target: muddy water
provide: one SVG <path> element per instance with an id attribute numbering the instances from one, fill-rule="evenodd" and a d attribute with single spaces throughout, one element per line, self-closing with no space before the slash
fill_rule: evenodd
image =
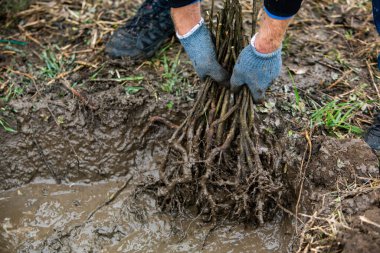
<path id="1" fill-rule="evenodd" d="M 210 233 L 210 225 L 184 218 L 176 218 L 160 212 L 155 199 L 147 195 L 139 195 L 136 199 L 132 197 L 137 186 L 148 176 L 157 177 L 157 165 L 164 155 L 165 149 L 160 142 L 150 141 L 142 147 L 136 144 L 141 141 L 120 134 L 120 132 L 133 135 L 126 127 L 109 132 L 104 136 L 98 133 L 94 134 L 96 141 L 107 145 L 98 145 L 96 150 L 79 147 L 91 143 L 91 135 L 67 136 L 73 149 L 77 150 L 78 156 L 88 160 L 87 164 L 82 158 L 77 171 L 64 165 L 65 161 L 69 161 L 70 146 L 59 145 L 55 142 L 62 133 L 52 130 L 36 139 L 42 151 L 43 156 L 46 160 L 39 158 L 38 162 L 30 163 L 30 157 L 37 159 L 38 154 L 26 144 L 23 150 L 33 150 L 32 154 L 25 156 L 15 152 L 14 156 L 4 148 L 4 158 L 0 167 L 2 171 L 0 186 L 11 189 L 0 191 L 0 253 L 27 252 L 61 253 L 72 252 L 84 253 L 95 252 L 111 253 L 116 252 L 255 252 L 259 253 L 278 252 L 287 252 L 291 237 L 292 225 L 279 216 L 274 221 L 258 229 L 236 224 L 223 224 Z M 24 168 L 39 171 L 47 171 L 46 163 L 62 177 L 60 185 L 46 173 L 28 173 Z M 125 189 L 109 204 L 99 208 L 115 194 L 122 187 L 126 180 L 125 176 L 133 178 Z M 19 179 L 28 174 L 28 179 L 22 182 L 30 182 L 20 187 L 10 188 L 12 179 Z M 107 176 L 101 181 L 97 180 L 100 171 L 105 171 Z M 19 146 L 9 141 L 5 143 L 10 150 Z M 133 140 L 127 145 L 121 140 Z M 10 167 L 15 162 L 23 166 Z M 77 147 L 74 140 L 80 140 Z M 87 178 L 78 182 L 77 178 Z M 116 147 L 109 149 L 104 149 L 104 147 Z M 101 159 L 101 166 L 97 163 Z M 91 213 L 95 214 L 88 218 Z"/>
<path id="2" fill-rule="evenodd" d="M 164 155 L 165 149 L 159 141 L 149 141 L 140 148 L 140 140 L 132 137 L 137 135 L 129 125 L 118 122 L 118 126 L 110 132 L 108 126 L 104 126 L 104 131 L 76 130 L 50 128 L 39 135 L 25 138 L 21 135 L 8 139 L 0 150 L 6 159 L 0 159 L 0 166 L 3 170 L 0 185 L 5 190 L 0 192 L 0 253 L 16 252 L 77 253 L 102 252 L 106 253 L 119 252 L 255 252 L 259 253 L 278 252 L 287 252 L 290 243 L 292 227 L 290 223 L 279 216 L 272 222 L 259 229 L 236 224 L 224 224 L 209 233 L 211 226 L 188 219 L 177 218 L 161 213 L 154 199 L 147 195 L 139 195 L 136 199 L 132 197 L 137 186 L 148 176 L 157 177 L 157 164 Z M 126 182 L 126 174 L 133 177 L 127 187 L 109 204 L 99 208 L 113 196 Z M 58 185 L 54 179 L 47 179 L 51 173 L 45 173 L 50 166 L 63 181 Z M 72 149 L 79 157 L 79 166 L 73 168 L 66 163 L 75 163 Z M 133 124 L 144 125 L 145 110 Z M 12 187 L 14 180 L 29 183 L 19 187 Z M 70 145 L 66 145 L 61 136 L 65 136 Z M 77 181 L 85 177 L 86 181 Z"/>
<path id="3" fill-rule="evenodd" d="M 55 184 L 54 180 L 38 179 L 27 185 L 9 190 L 0 193 L 0 252 L 148 252 L 255 252 L 259 253 L 276 252 L 286 252 L 291 238 L 291 225 L 279 216 L 271 223 L 262 228 L 256 229 L 240 225 L 226 224 L 209 233 L 211 227 L 197 222 L 185 221 L 158 212 L 155 200 L 148 196 L 141 196 L 136 201 L 132 201 L 132 194 L 138 181 L 133 179 L 114 201 L 96 211 L 92 217 L 88 219 L 89 214 L 111 198 L 124 184 L 127 179 L 120 178 L 92 183 Z M 202 246 L 207 235 L 203 251 Z"/>

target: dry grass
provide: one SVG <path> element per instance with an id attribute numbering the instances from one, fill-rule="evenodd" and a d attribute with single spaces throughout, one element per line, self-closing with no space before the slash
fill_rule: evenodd
<path id="1" fill-rule="evenodd" d="M 352 230 L 349 219 L 345 215 L 343 202 L 347 199 L 364 194 L 368 194 L 372 192 L 380 189 L 380 178 L 367 178 L 365 184 L 355 184 L 351 185 L 347 188 L 324 194 L 319 209 L 315 211 L 312 215 L 300 214 L 300 217 L 306 218 L 308 220 L 302 225 L 302 229 L 299 234 L 299 247 L 296 253 L 306 253 L 310 252 L 317 253 L 328 253 L 341 252 L 342 248 L 340 235 L 345 231 Z M 365 222 L 372 222 L 361 216 L 359 218 Z"/>
<path id="2" fill-rule="evenodd" d="M 109 60 L 104 58 L 103 53 L 105 43 L 116 27 L 124 24 L 127 19 L 133 15 L 141 1 L 105 0 L 84 1 L 80 0 L 65 0 L 63 1 L 37 1 L 27 9 L 18 13 L 0 25 L 2 33 L 1 39 L 7 40 L 28 41 L 28 47 L 10 44 L 0 44 L 0 55 L 17 59 L 23 59 L 29 63 L 28 67 L 20 67 L 16 60 L 0 66 L 0 96 L 12 94 L 16 97 L 23 94 L 14 94 L 14 89 L 27 82 L 34 86 L 37 96 L 41 89 L 54 83 L 60 83 L 86 104 L 87 100 L 67 79 L 81 71 L 95 75 L 105 68 Z M 320 103 L 322 105 L 334 100 L 345 102 L 354 101 L 378 101 L 370 106 L 357 112 L 352 119 L 352 124 L 363 129 L 370 124 L 378 108 L 380 74 L 376 66 L 376 57 L 380 52 L 380 44 L 372 21 L 370 1 L 358 0 L 323 0 L 319 1 L 305 1 L 302 9 L 290 27 L 287 39 L 284 43 L 284 66 L 295 59 L 301 60 L 296 64 L 303 65 L 309 64 L 306 60 L 329 70 L 322 81 L 316 79 L 312 87 L 304 87 L 301 74 L 298 88 L 305 101 L 317 101 L 306 103 L 306 113 L 314 109 L 313 105 Z M 297 252 L 339 252 L 338 235 L 343 230 L 350 229 L 350 225 L 343 213 L 341 203 L 346 198 L 375 191 L 380 188 L 380 179 L 370 179 L 368 183 L 326 194 L 321 207 L 311 215 L 298 214 L 307 220 L 300 232 L 300 246 Z M 56 47 L 54 59 L 62 61 L 76 57 L 69 69 L 67 65 L 58 71 L 54 77 L 47 78 L 40 75 L 40 67 L 45 66 L 41 56 L 43 51 Z M 245 30 L 248 35 L 252 11 L 250 1 L 242 1 Z M 120 67 L 115 70 L 116 75 L 123 70 L 129 68 L 133 71 L 137 69 L 121 62 Z M 308 125 L 307 119 L 300 118 L 304 125 Z M 0 108 L 5 110 L 5 106 L 0 99 Z M 0 111 L 0 123 L 5 120 Z M 205 1 L 207 6 L 212 1 Z M 337 75 L 330 79 L 331 74 Z"/>
<path id="3" fill-rule="evenodd" d="M 1 5 L 0 13 L 0 17 L 11 16 L 18 12 L 27 9 L 31 2 L 31 0 L 0 0 L 0 7 Z"/>

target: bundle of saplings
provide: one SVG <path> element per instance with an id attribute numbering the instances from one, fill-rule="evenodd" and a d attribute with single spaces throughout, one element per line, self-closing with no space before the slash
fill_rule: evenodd
<path id="1" fill-rule="evenodd" d="M 276 136 L 265 133 L 259 127 L 260 120 L 254 103 L 249 90 L 245 87 L 235 94 L 228 87 L 224 87 L 208 78 L 203 84 L 192 109 L 184 121 L 178 127 L 170 126 L 176 130 L 168 141 L 168 148 L 166 156 L 159 169 L 159 181 L 149 186 L 156 194 L 163 209 L 169 211 L 179 213 L 189 210 L 194 210 L 206 220 L 214 221 L 226 218 L 242 221 L 254 221 L 261 225 L 270 217 L 283 190 L 281 179 L 283 165 L 281 161 L 282 149 L 276 141 Z M 214 36 L 218 59 L 222 66 L 231 73 L 240 52 L 247 42 L 243 38 L 242 8 L 238 0 L 225 0 L 223 9 L 214 16 L 212 7 L 209 27 Z M 166 123 L 161 119 L 161 123 Z"/>

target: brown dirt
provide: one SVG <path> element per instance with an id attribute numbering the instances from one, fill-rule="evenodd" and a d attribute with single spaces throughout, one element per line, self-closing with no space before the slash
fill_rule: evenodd
<path id="1" fill-rule="evenodd" d="M 240 224 L 225 224 L 214 233 L 209 235 L 204 250 L 200 249 L 211 227 L 199 221 L 175 219 L 169 215 L 159 212 L 157 204 L 155 200 L 146 196 L 134 202 L 132 196 L 141 172 L 141 168 L 148 169 L 148 160 L 153 167 L 156 163 L 149 154 L 144 154 L 145 164 L 139 164 L 139 168 L 131 168 L 134 179 L 122 193 L 110 204 L 98 210 L 91 219 L 85 222 L 88 215 L 117 191 L 125 182 L 126 178 L 121 178 L 96 182 L 90 184 L 78 183 L 56 185 L 52 180 L 41 180 L 0 194 L 0 217 L 2 224 L 0 231 L 0 245 L 2 253 L 25 252 L 47 252 L 51 253 L 82 252 L 218 252 L 229 252 L 233 251 L 265 253 L 270 252 L 285 252 L 288 247 L 291 234 L 286 233 L 291 226 L 289 219 L 284 222 L 284 217 L 280 215 L 264 227 L 257 229 Z M 83 225 L 76 229 L 72 228 L 78 225 Z M 156 149 L 153 153 L 159 155 Z M 147 171 L 145 175 L 153 172 Z"/>
<path id="2" fill-rule="evenodd" d="M 305 225 L 306 243 L 303 248 L 324 248 L 324 252 L 377 252 L 380 246 L 379 235 L 379 223 L 380 191 L 379 182 L 380 175 L 378 158 L 364 141 L 355 139 L 338 140 L 324 137 L 317 142 L 313 157 L 307 169 L 305 180 L 305 189 L 302 202 L 305 213 L 315 217 L 308 220 L 314 223 Z M 314 238 L 315 242 L 310 240 Z"/>
<path id="3" fill-rule="evenodd" d="M 53 91 L 38 99 L 25 98 L 20 101 L 14 101 L 8 105 L 18 112 L 15 119 L 19 130 L 17 134 L 5 133 L 0 141 L 2 154 L 8 159 L 1 159 L 0 167 L 4 168 L 1 177 L 1 189 L 8 189 L 32 181 L 35 176 L 52 177 L 58 181 L 65 180 L 75 180 L 86 179 L 90 181 L 115 176 L 122 176 L 128 173 L 128 167 L 132 166 L 135 160 L 134 151 L 140 147 L 140 141 L 137 137 L 149 116 L 153 112 L 166 115 L 167 109 L 148 102 L 149 93 L 143 92 L 136 96 L 126 96 L 121 86 L 110 87 L 105 91 L 92 92 L 91 97 L 100 108 L 95 111 L 90 110 L 74 99 L 64 90 L 58 86 L 53 87 Z M 63 99 L 56 99 L 56 92 L 65 92 L 67 97 Z M 179 108 L 170 112 L 171 115 L 180 115 Z M 57 126 L 56 119 L 61 118 L 63 122 Z M 186 104 L 182 104 L 180 108 L 186 108 Z"/>
<path id="4" fill-rule="evenodd" d="M 285 148 L 282 155 L 283 173 L 278 177 L 285 186 L 282 205 L 276 207 L 277 213 L 273 221 L 256 230 L 249 224 L 222 224 L 210 233 L 210 227 L 201 222 L 192 222 L 192 217 L 173 217 L 159 212 L 155 200 L 146 195 L 139 205 L 122 208 L 125 213 L 117 214 L 125 202 L 131 203 L 133 190 L 129 188 L 114 201 L 103 209 L 77 234 L 67 233 L 73 225 L 80 224 L 97 205 L 117 191 L 127 175 L 135 175 L 132 186 L 137 187 L 147 178 L 157 178 L 157 164 L 162 160 L 165 141 L 172 132 L 158 124 L 143 143 L 139 137 L 150 116 L 158 115 L 179 124 L 192 106 L 199 83 L 185 55 L 181 54 L 181 73 L 191 85 L 185 87 L 177 94 L 168 94 L 161 90 L 164 69 L 159 57 L 135 66 L 126 61 L 113 61 L 105 57 L 102 51 L 110 32 L 126 18 L 132 16 L 139 1 L 104 1 L 95 7 L 88 1 L 83 10 L 84 15 L 77 19 L 66 8 L 80 13 L 83 1 L 49 1 L 21 14 L 15 22 L 0 24 L 2 38 L 29 41 L 28 47 L 0 45 L 0 96 L 5 96 L 9 83 L 24 90 L 23 94 L 15 96 L 10 102 L 0 101 L 0 119 L 4 119 L 18 132 L 10 134 L 0 127 L 0 222 L 2 229 L 7 228 L 10 234 L 0 230 L 0 247 L 8 252 L 26 252 L 46 250 L 50 252 L 92 252 L 113 252 L 120 247 L 127 252 L 138 250 L 200 252 L 206 238 L 205 252 L 295 252 L 297 243 L 303 237 L 302 252 L 309 252 L 319 246 L 319 252 L 379 252 L 379 168 L 377 158 L 359 136 L 342 133 L 347 138 L 340 140 L 325 136 L 331 133 L 320 127 L 311 132 L 312 150 L 309 164 L 304 130 L 309 128 L 310 111 L 327 100 L 337 98 L 347 102 L 353 99 L 376 99 L 377 95 L 369 75 L 367 62 L 373 64 L 378 52 L 374 27 L 370 22 L 369 3 L 353 7 L 336 2 L 307 2 L 290 28 L 288 41 L 284 48 L 284 67 L 281 76 L 271 88 L 265 105 L 257 106 L 260 122 L 259 131 L 277 138 Z M 40 56 L 42 51 L 56 43 L 61 49 L 58 54 L 71 56 L 72 51 L 91 50 L 76 54 L 77 60 L 92 64 L 68 73 L 65 79 L 83 96 L 83 101 L 64 86 L 63 78 L 51 79 L 41 76 L 40 68 L 45 66 Z M 370 105 L 349 122 L 364 129 L 368 126 L 378 108 Z M 301 218 L 297 235 L 286 213 L 296 213 L 295 208 L 302 181 L 303 189 L 298 214 Z M 301 105 L 296 107 L 292 81 L 287 71 L 288 67 L 293 74 L 294 82 L 301 96 Z M 118 75 L 123 77 L 143 75 L 144 81 L 114 82 Z M 169 59 L 176 55 L 180 46 L 175 42 L 166 53 Z M 126 86 L 142 86 L 144 89 L 135 94 L 126 94 Z M 332 88 L 326 89 L 345 73 L 351 71 Z M 63 217 L 52 225 L 51 214 Z M 185 230 L 190 225 L 186 239 L 180 243 Z M 166 107 L 169 101 L 173 102 L 173 109 Z M 96 73 L 99 80 L 95 82 L 91 77 Z M 311 218 L 315 212 L 320 219 Z M 32 75 L 33 80 L 21 73 Z M 60 198 L 66 191 L 72 192 Z"/>
<path id="5" fill-rule="evenodd" d="M 359 217 L 364 217 L 373 222 L 380 225 L 380 210 L 379 206 L 380 200 L 380 191 L 377 191 L 374 197 L 374 194 L 370 195 L 364 204 L 367 204 L 367 210 L 356 215 L 350 218 L 349 220 L 352 230 L 346 231 L 341 236 L 340 240 L 342 240 L 344 247 L 342 252 L 345 253 L 363 252 L 374 253 L 380 251 L 380 229 L 378 225 L 369 224 L 362 221 Z M 372 205 L 368 206 L 367 202 L 373 202 Z"/>
<path id="6" fill-rule="evenodd" d="M 326 137 L 315 141 L 312 160 L 308 168 L 307 178 L 317 187 L 332 191 L 337 187 L 336 183 L 347 185 L 354 183 L 359 183 L 367 178 L 377 177 L 379 173 L 379 166 L 377 157 L 369 148 L 367 144 L 362 140 L 358 139 L 342 139 L 342 140 L 327 138 Z"/>

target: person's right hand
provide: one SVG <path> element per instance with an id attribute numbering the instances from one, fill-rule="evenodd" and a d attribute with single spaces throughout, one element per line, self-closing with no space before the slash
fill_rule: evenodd
<path id="1" fill-rule="evenodd" d="M 273 52 L 265 54 L 258 52 L 254 46 L 251 44 L 242 50 L 235 65 L 231 79 L 231 87 L 232 91 L 237 92 L 244 84 L 248 86 L 255 103 L 260 103 L 264 101 L 266 91 L 272 83 L 274 79 L 278 77 L 280 73 L 282 63 L 281 54 L 281 46 Z"/>
<path id="2" fill-rule="evenodd" d="M 209 31 L 203 22 L 201 22 L 199 27 L 189 35 L 184 37 L 180 36 L 179 35 L 179 39 L 190 59 L 199 77 L 204 80 L 208 77 L 212 78 L 213 80 L 222 85 L 228 87 L 229 83 L 230 76 L 226 70 L 218 63 L 216 55 L 215 48 L 211 35 Z"/>

